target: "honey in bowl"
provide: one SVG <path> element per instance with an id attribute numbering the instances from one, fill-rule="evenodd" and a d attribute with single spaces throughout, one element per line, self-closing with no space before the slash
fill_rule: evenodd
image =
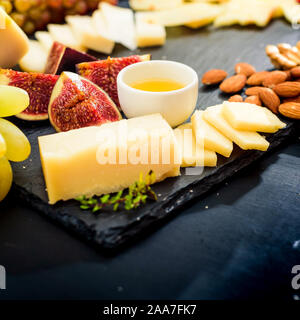
<path id="1" fill-rule="evenodd" d="M 148 79 L 146 80 L 145 80 L 133 83 L 131 85 L 132 88 L 144 91 L 157 92 L 163 92 L 172 91 L 184 88 L 184 86 L 182 83 L 169 79 Z"/>

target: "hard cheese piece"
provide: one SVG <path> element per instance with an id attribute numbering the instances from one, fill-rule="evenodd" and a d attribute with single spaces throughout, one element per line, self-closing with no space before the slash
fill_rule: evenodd
<path id="1" fill-rule="evenodd" d="M 215 167 L 217 163 L 217 154 L 213 151 L 204 149 L 204 147 L 196 143 L 195 135 L 193 134 L 192 123 L 188 123 L 180 126 L 173 130 L 180 149 L 181 150 L 182 158 L 181 167 L 200 166 L 204 166 Z"/>
<path id="2" fill-rule="evenodd" d="M 194 27 L 198 27 L 202 26 L 211 22 L 219 15 L 222 10 L 219 5 L 215 5 L 203 3 L 192 3 L 186 4 L 176 8 L 149 13 L 147 20 L 151 22 L 157 23 L 166 26 L 173 26 L 188 25 Z"/>
<path id="3" fill-rule="evenodd" d="M 47 59 L 47 53 L 43 48 L 39 42 L 35 40 L 29 40 L 29 50 L 25 56 L 19 61 L 19 64 L 22 70 L 28 72 L 33 72 L 42 73 L 44 72 Z"/>
<path id="4" fill-rule="evenodd" d="M 293 24 L 299 24 L 300 22 L 300 4 L 295 0 L 284 0 L 286 1 L 281 1 L 281 5 L 280 3 L 283 13 L 284 17 L 290 22 Z"/>
<path id="5" fill-rule="evenodd" d="M 135 14 L 136 26 L 136 32 L 137 46 L 139 47 L 143 47 L 163 45 L 165 43 L 166 39 L 166 34 L 165 27 L 161 25 L 155 23 L 151 23 L 147 22 L 147 13 L 141 12 L 139 12 Z"/>
<path id="6" fill-rule="evenodd" d="M 60 200 L 68 200 L 82 195 L 91 196 L 115 192 L 128 187 L 139 179 L 140 172 L 145 176 L 150 170 L 154 171 L 157 182 L 169 177 L 178 176 L 180 172 L 180 152 L 172 129 L 159 113 L 147 116 L 105 124 L 95 127 L 90 127 L 39 137 L 41 159 L 50 205 Z"/>
<path id="7" fill-rule="evenodd" d="M 28 52 L 29 48 L 28 38 L 18 25 L 12 20 L 0 6 L 0 64 L 0 68 L 10 68 L 17 64 L 22 57 Z"/>
<path id="8" fill-rule="evenodd" d="M 204 144 L 205 149 L 208 149 L 216 152 L 226 157 L 229 157 L 233 149 L 232 141 L 227 138 L 211 125 L 203 118 L 203 111 L 196 110 L 191 119 L 192 121 L 193 130 L 196 137 L 197 143 Z"/>
<path id="9" fill-rule="evenodd" d="M 74 35 L 70 26 L 66 25 L 52 24 L 48 24 L 48 30 L 53 40 L 61 43 L 67 46 L 80 51 L 86 51 L 86 48 L 79 43 L 76 39 Z"/>
<path id="10" fill-rule="evenodd" d="M 99 7 L 105 19 L 106 23 L 108 27 L 109 37 L 115 41 L 120 43 L 126 47 L 131 50 L 135 50 L 137 46 L 136 41 L 136 37 L 134 19 L 133 12 L 131 9 L 123 8 L 111 5 L 105 2 L 100 2 Z"/>
<path id="11" fill-rule="evenodd" d="M 229 139 L 236 143 L 240 148 L 246 150 L 250 149 L 254 149 L 263 151 L 267 150 L 269 146 L 269 142 L 264 138 L 256 132 L 250 131 L 243 131 L 234 129 L 227 121 L 223 115 L 223 105 L 216 105 L 218 106 L 213 106 L 206 109 L 204 113 L 204 117 L 206 121 L 207 121 L 223 134 Z"/>
<path id="12" fill-rule="evenodd" d="M 137 10 L 135 11 L 144 10 L 154 10 L 152 11 L 170 9 L 176 7 L 177 7 L 183 4 L 183 0 L 134 0 L 130 0 L 129 3 L 132 9 Z"/>
<path id="13" fill-rule="evenodd" d="M 229 123 L 232 127 L 238 130 L 253 131 L 257 131 L 271 133 L 277 132 L 279 129 L 283 128 L 287 125 L 280 121 L 281 120 L 268 109 L 263 107 L 252 104 L 247 103 L 231 102 L 223 102 L 223 114 L 225 118 Z"/>
<path id="14" fill-rule="evenodd" d="M 114 41 L 108 38 L 108 30 L 105 36 L 105 25 L 103 19 L 101 16 L 101 12 L 97 12 L 100 13 L 93 17 L 98 25 L 102 23 L 102 27 L 97 27 L 92 23 L 93 19 L 89 16 L 67 16 L 66 19 L 79 43 L 83 46 L 96 51 L 104 53 L 109 54 L 111 53 L 114 47 Z M 101 32 L 97 32 L 100 28 Z"/>
<path id="15" fill-rule="evenodd" d="M 278 7 L 278 3 L 273 1 L 261 0 L 250 0 L 252 1 L 244 0 L 232 0 L 225 5 L 224 10 L 214 21 L 214 25 L 218 27 L 223 26 L 227 26 L 235 24 L 245 25 L 254 24 L 261 27 L 266 26 L 273 17 L 277 12 Z"/>
<path id="16" fill-rule="evenodd" d="M 45 51 L 49 52 L 53 44 L 53 40 L 49 32 L 45 31 L 38 31 L 34 33 L 36 38 L 40 43 L 44 49 Z"/>

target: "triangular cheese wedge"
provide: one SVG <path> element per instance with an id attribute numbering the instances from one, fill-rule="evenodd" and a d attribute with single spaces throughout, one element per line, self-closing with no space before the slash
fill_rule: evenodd
<path id="1" fill-rule="evenodd" d="M 29 40 L 29 50 L 25 56 L 19 61 L 19 64 L 22 70 L 28 72 L 32 72 L 43 73 L 45 69 L 47 59 L 48 55 L 47 53 L 42 46 L 37 40 Z"/>
<path id="2" fill-rule="evenodd" d="M 227 101 L 223 103 L 223 114 L 225 118 L 229 123 L 232 127 L 238 130 L 255 131 L 271 133 L 277 132 L 280 129 L 285 127 L 286 125 L 277 118 L 269 109 L 259 106 L 252 104 L 247 103 L 231 102 Z"/>
<path id="3" fill-rule="evenodd" d="M 191 119 L 192 123 L 193 130 L 196 138 L 196 142 L 201 145 L 204 145 L 204 148 L 214 151 L 226 157 L 229 157 L 233 149 L 232 141 L 227 138 L 222 134 L 214 127 L 204 120 L 203 115 L 204 111 L 196 110 Z"/>
<path id="4" fill-rule="evenodd" d="M 180 126 L 173 130 L 182 155 L 182 162 L 181 166 L 183 167 L 200 166 L 204 166 L 215 167 L 217 163 L 217 154 L 213 151 L 204 149 L 204 147 L 196 143 L 195 135 L 193 134 L 192 123 L 188 123 Z"/>
<path id="5" fill-rule="evenodd" d="M 45 31 L 38 31 L 34 33 L 36 38 L 40 43 L 43 47 L 45 51 L 49 52 L 52 47 L 53 43 L 53 39 L 50 34 L 49 32 Z"/>
<path id="6" fill-rule="evenodd" d="M 183 4 L 183 0 L 130 0 L 129 3 L 131 8 L 135 10 L 136 11 L 145 11 L 150 10 L 148 11 L 167 10 L 176 7 L 180 6 Z"/>
<path id="7" fill-rule="evenodd" d="M 269 142 L 264 138 L 256 132 L 250 131 L 243 131 L 234 129 L 227 121 L 223 115 L 223 105 L 218 105 L 207 108 L 204 112 L 204 119 L 207 121 L 224 135 L 229 139 L 236 143 L 241 149 L 245 150 L 254 149 L 263 151 L 267 150 L 269 146 Z"/>

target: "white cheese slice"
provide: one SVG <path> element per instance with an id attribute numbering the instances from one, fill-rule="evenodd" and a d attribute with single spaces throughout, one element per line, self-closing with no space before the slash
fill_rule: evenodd
<path id="1" fill-rule="evenodd" d="M 6 13 L 0 5 L 0 68 L 10 68 L 16 65 L 23 56 L 28 52 L 29 48 L 29 44 L 28 39 L 25 33 L 21 29 Z"/>
<path id="2" fill-rule="evenodd" d="M 268 150 L 269 143 L 266 139 L 256 132 L 250 131 L 235 130 L 227 121 L 223 115 L 223 105 L 217 105 L 208 108 L 204 111 L 203 115 L 205 120 L 207 121 L 229 139 L 238 145 L 241 149 L 246 150 L 254 149 L 264 151 Z"/>
<path id="3" fill-rule="evenodd" d="M 25 56 L 19 61 L 19 64 L 22 70 L 28 72 L 32 72 L 43 73 L 45 69 L 47 59 L 48 55 L 47 53 L 39 42 L 35 40 L 29 40 L 29 50 Z"/>
<path id="4" fill-rule="evenodd" d="M 74 35 L 71 28 L 67 24 L 63 25 L 57 24 L 48 24 L 48 30 L 53 40 L 61 43 L 67 46 L 80 51 L 86 51 L 86 48 L 80 44 Z"/>
<path id="5" fill-rule="evenodd" d="M 166 34 L 165 27 L 161 25 L 155 23 L 151 23 L 147 21 L 147 13 L 141 12 L 139 12 L 135 14 L 136 27 L 136 32 L 137 46 L 140 47 L 158 46 L 164 44 L 166 40 Z"/>
<path id="6" fill-rule="evenodd" d="M 100 2 L 99 7 L 105 19 L 106 23 L 108 27 L 109 37 L 116 42 L 120 43 L 126 47 L 131 50 L 135 50 L 137 46 L 136 39 L 135 27 L 133 11 L 131 9 L 118 7 L 118 6 L 111 5 L 105 2 Z"/>
<path id="7" fill-rule="evenodd" d="M 135 11 L 145 10 L 145 11 L 149 10 L 153 11 L 160 10 L 165 10 L 180 6 L 182 5 L 184 1 L 182 0 L 130 0 L 129 3 L 132 9 L 137 10 Z"/>
<path id="8" fill-rule="evenodd" d="M 67 22 L 70 26 L 76 38 L 81 45 L 90 49 L 107 54 L 111 53 L 114 47 L 114 41 L 108 38 L 108 32 L 105 33 L 105 26 L 101 12 L 97 11 L 100 15 L 96 13 L 93 17 L 87 16 L 67 16 L 66 19 Z M 96 20 L 94 25 L 93 20 Z M 101 27 L 98 26 L 101 24 Z"/>
<path id="9" fill-rule="evenodd" d="M 88 196 L 105 194 L 118 191 L 128 187 L 138 180 L 141 173 L 145 176 L 151 169 L 155 174 L 156 181 L 160 181 L 168 177 L 178 176 L 180 172 L 180 151 L 172 129 L 159 113 L 147 116 L 90 127 L 38 137 L 42 164 L 50 205 L 60 200 L 68 200 L 84 195 Z"/>
<path id="10" fill-rule="evenodd" d="M 40 43 L 43 47 L 45 51 L 49 52 L 53 44 L 53 39 L 50 34 L 49 32 L 45 31 L 38 31 L 34 33 L 36 38 Z"/>

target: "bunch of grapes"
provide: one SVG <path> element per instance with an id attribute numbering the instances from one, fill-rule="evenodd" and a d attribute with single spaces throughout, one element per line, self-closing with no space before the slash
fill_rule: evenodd
<path id="1" fill-rule="evenodd" d="M 30 143 L 22 131 L 9 121 L 5 119 L 0 118 L 0 202 L 4 199 L 11 188 L 13 177 L 12 169 L 9 161 L 19 162 L 25 160 L 30 155 L 31 149 Z M 29 104 L 29 97 L 26 91 L 16 87 L 0 85 L 0 117 L 6 117 L 17 114 L 25 110 Z"/>
<path id="2" fill-rule="evenodd" d="M 27 34 L 31 34 L 35 31 L 44 29 L 48 23 L 63 23 L 65 15 L 71 15 L 78 14 L 82 15 L 96 9 L 101 0 L 0 0 L 0 4 L 5 10 Z M 111 3 L 116 3 L 116 0 L 107 0 Z"/>

